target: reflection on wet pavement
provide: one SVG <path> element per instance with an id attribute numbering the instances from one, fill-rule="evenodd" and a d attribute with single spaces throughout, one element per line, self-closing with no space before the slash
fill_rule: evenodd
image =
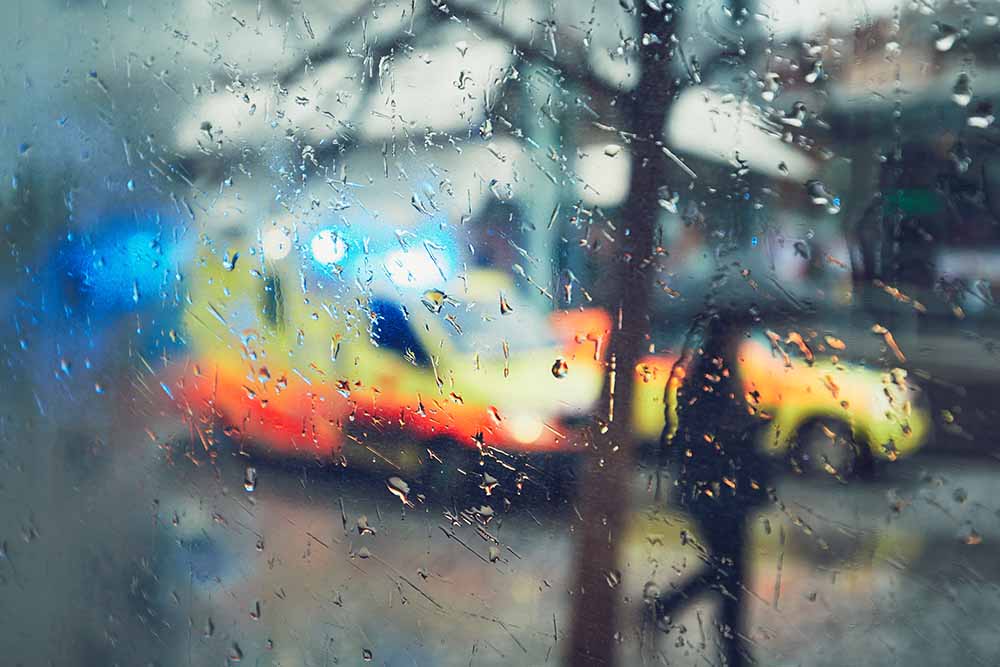
<path id="1" fill-rule="evenodd" d="M 370 652 L 376 664 L 540 664 L 560 658 L 571 595 L 571 542 L 581 520 L 569 499 L 550 502 L 515 499 L 507 510 L 486 496 L 428 497 L 407 507 L 378 478 L 348 470 L 258 464 L 255 490 L 245 491 L 246 462 L 235 455 L 219 457 L 215 466 L 157 462 L 159 477 L 182 492 L 158 495 L 143 533 L 151 546 L 152 580 L 142 585 L 162 640 L 178 649 L 164 664 L 185 664 L 185 654 L 225 658 L 237 650 L 251 664 L 324 664 L 325 660 L 351 663 Z M 758 659 L 773 664 L 843 664 L 846 656 L 890 661 L 953 655 L 956 648 L 973 660 L 989 656 L 990 631 L 970 628 L 966 617 L 993 611 L 995 586 L 987 546 L 999 537 L 996 516 L 981 502 L 992 486 L 992 470 L 933 460 L 933 474 L 919 461 L 893 467 L 888 478 L 861 486 L 785 478 L 777 487 L 778 502 L 755 518 L 751 541 L 752 575 L 744 586 L 750 617 L 748 638 Z M 706 556 L 696 531 L 684 516 L 656 501 L 656 469 L 642 469 L 633 478 L 636 513 L 621 533 L 626 542 L 622 571 L 607 574 L 636 622 L 620 638 L 623 654 L 637 660 L 713 660 L 719 639 L 712 622 L 712 603 L 698 600 L 658 629 L 643 611 L 649 587 L 679 586 Z M 17 544 L 12 558 L 24 561 L 31 549 Z"/>

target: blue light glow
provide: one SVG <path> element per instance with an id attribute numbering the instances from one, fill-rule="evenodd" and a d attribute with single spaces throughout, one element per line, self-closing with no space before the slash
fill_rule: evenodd
<path id="1" fill-rule="evenodd" d="M 388 254 L 385 261 L 385 266 L 391 280 L 396 284 L 403 287 L 424 288 L 440 283 L 442 279 L 441 274 L 448 276 L 452 270 L 448 259 L 433 257 L 422 248 L 412 249 L 408 252 L 397 250 Z"/>
<path id="2" fill-rule="evenodd" d="M 136 309 L 157 302 L 169 281 L 168 275 L 178 260 L 173 243 L 163 241 L 161 230 L 136 229 L 134 221 L 123 225 L 112 220 L 92 232 L 79 235 L 68 235 L 58 250 L 60 279 L 78 296 L 90 314 L 122 312 Z"/>
<path id="3" fill-rule="evenodd" d="M 346 256 L 348 248 L 346 243 L 337 232 L 329 229 L 325 229 L 318 232 L 312 239 L 310 245 L 314 259 L 321 264 L 329 266 L 342 260 Z"/>

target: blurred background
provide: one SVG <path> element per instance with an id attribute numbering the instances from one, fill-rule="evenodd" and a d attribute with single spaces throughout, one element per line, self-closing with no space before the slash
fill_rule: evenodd
<path id="1" fill-rule="evenodd" d="M 993 101 L 1000 92 L 1000 1 L 727 0 L 164 0 L 9 0 L 1 10 L 7 55 L 0 67 L 0 356 L 5 376 L 0 409 L 0 649 L 9 665 L 650 664 L 995 664 L 1000 588 L 993 547 L 1000 536 L 994 391 L 1000 387 L 1000 320 L 991 285 L 1000 273 L 1000 142 Z"/>

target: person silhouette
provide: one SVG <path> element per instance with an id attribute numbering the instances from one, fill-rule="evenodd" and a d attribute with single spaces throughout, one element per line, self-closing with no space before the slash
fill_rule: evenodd
<path id="1" fill-rule="evenodd" d="M 746 542 L 749 525 L 757 509 L 769 503 L 774 464 L 755 447 L 760 429 L 765 422 L 749 414 L 744 403 L 737 356 L 738 346 L 752 320 L 734 311 L 716 311 L 697 317 L 688 335 L 684 350 L 671 375 L 684 379 L 676 385 L 676 400 L 667 399 L 668 425 L 664 432 L 662 454 L 675 472 L 669 503 L 686 511 L 705 543 L 695 544 L 705 565 L 683 584 L 650 601 L 658 623 L 669 622 L 669 618 L 689 602 L 708 591 L 716 592 L 722 598 L 718 621 L 726 665 L 744 665 L 751 661 L 744 636 L 744 588 L 748 570 Z M 676 420 L 670 416 L 671 407 L 676 405 Z"/>

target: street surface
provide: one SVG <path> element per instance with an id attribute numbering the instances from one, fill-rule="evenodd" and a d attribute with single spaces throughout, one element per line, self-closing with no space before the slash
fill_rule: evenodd
<path id="1" fill-rule="evenodd" d="M 574 533 L 582 521 L 570 499 L 515 498 L 507 510 L 494 494 L 455 504 L 440 496 L 419 501 L 413 488 L 405 506 L 380 475 L 269 463 L 256 464 L 256 487 L 245 491 L 247 457 L 232 452 L 220 455 L 214 465 L 150 456 L 146 440 L 96 470 L 51 472 L 85 477 L 50 490 L 67 508 L 58 526 L 39 522 L 40 509 L 5 501 L 3 586 L 27 589 L 47 585 L 64 591 L 53 600 L 94 600 L 94 607 L 112 610 L 103 619 L 84 609 L 2 606 L 2 623 L 15 625 L 24 641 L 12 654 L 31 665 L 53 624 L 61 625 L 59 640 L 45 647 L 58 664 L 82 664 L 66 657 L 84 654 L 128 665 L 141 656 L 157 665 L 227 664 L 280 665 L 364 664 L 421 665 L 559 664 L 570 610 Z M 994 550 L 1000 538 L 997 467 L 977 461 L 926 456 L 894 465 L 878 482 L 839 484 L 830 478 L 783 478 L 776 491 L 785 508 L 773 507 L 752 521 L 752 576 L 742 596 L 749 611 L 749 637 L 758 664 L 785 665 L 996 663 L 1000 581 Z M 638 469 L 633 479 L 634 511 L 627 526 L 608 526 L 611 537 L 625 541 L 623 569 L 607 578 L 619 590 L 631 622 L 619 637 L 629 664 L 719 664 L 712 598 L 696 600 L 663 631 L 643 617 L 643 589 L 650 581 L 664 591 L 698 569 L 698 534 L 680 514 L 656 500 L 655 469 Z"/>

